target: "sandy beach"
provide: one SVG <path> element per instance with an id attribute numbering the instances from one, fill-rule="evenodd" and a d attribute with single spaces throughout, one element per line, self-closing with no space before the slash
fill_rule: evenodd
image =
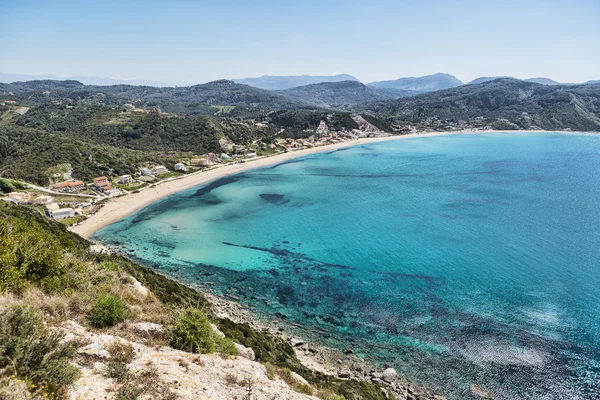
<path id="1" fill-rule="evenodd" d="M 479 134 L 492 133 L 488 131 L 457 131 L 453 132 L 441 132 L 421 133 L 373 138 L 365 138 L 306 149 L 283 153 L 247 161 L 243 163 L 220 165 L 211 169 L 195 172 L 173 180 L 164 182 L 136 193 L 110 199 L 101 209 L 84 221 L 68 229 L 86 238 L 90 237 L 95 232 L 103 227 L 115 222 L 141 209 L 160 199 L 183 190 L 204 184 L 216 179 L 229 175 L 243 172 L 252 169 L 279 163 L 295 158 L 321 152 L 325 152 L 358 145 L 419 137 L 430 137 L 457 134 Z"/>

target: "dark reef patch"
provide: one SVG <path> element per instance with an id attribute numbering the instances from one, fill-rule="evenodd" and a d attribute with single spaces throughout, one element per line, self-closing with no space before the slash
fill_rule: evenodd
<path id="1" fill-rule="evenodd" d="M 334 263 L 322 262 L 319 261 L 300 253 L 296 253 L 286 249 L 278 249 L 274 247 L 270 248 L 263 248 L 254 246 L 246 245 L 242 245 L 226 242 L 222 242 L 224 245 L 249 249 L 270 253 L 276 256 L 285 257 L 289 257 L 293 258 L 297 260 L 313 262 L 318 265 L 348 270 L 355 270 L 356 268 L 344 265 Z"/>
<path id="2" fill-rule="evenodd" d="M 283 205 L 287 204 L 290 200 L 285 198 L 285 196 L 281 194 L 276 194 L 264 193 L 259 195 L 261 199 L 262 199 L 272 204 L 279 205 Z"/>
<path id="3" fill-rule="evenodd" d="M 197 190 L 193 196 L 202 196 L 209 193 L 213 190 L 218 188 L 235 182 L 243 178 L 243 174 L 239 174 L 234 176 L 227 176 L 216 180 L 204 186 Z"/>

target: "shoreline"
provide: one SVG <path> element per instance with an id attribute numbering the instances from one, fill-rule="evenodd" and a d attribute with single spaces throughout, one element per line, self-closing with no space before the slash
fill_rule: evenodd
<path id="1" fill-rule="evenodd" d="M 482 134 L 497 133 L 506 131 L 483 131 L 468 130 L 464 131 L 440 132 L 431 132 L 370 138 L 362 138 L 355 140 L 304 149 L 272 155 L 240 163 L 221 165 L 211 169 L 198 171 L 173 180 L 162 182 L 155 186 L 149 187 L 137 193 L 133 193 L 110 199 L 95 213 L 85 220 L 78 224 L 67 228 L 71 231 L 87 239 L 99 230 L 130 215 L 155 202 L 168 196 L 187 189 L 202 185 L 214 180 L 253 169 L 271 165 L 308 155 L 361 145 L 388 141 L 422 137 L 434 137 L 461 134 Z M 506 132 L 525 133 L 544 133 L 549 131 L 532 131 L 520 130 Z"/>

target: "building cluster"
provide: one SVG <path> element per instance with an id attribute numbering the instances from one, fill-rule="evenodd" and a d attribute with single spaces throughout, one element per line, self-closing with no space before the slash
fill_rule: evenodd
<path id="1" fill-rule="evenodd" d="M 75 192 L 86 189 L 86 186 L 84 182 L 79 180 L 71 180 L 69 181 L 64 181 L 53 185 L 52 187 L 55 191 L 59 192 L 63 192 L 70 193 Z"/>
<path id="2" fill-rule="evenodd" d="M 114 188 L 111 183 L 106 176 L 101 176 L 93 179 L 93 185 L 96 190 L 108 196 L 112 196 L 117 195 L 121 193 L 119 189 Z"/>
<path id="3" fill-rule="evenodd" d="M 205 155 L 197 157 L 193 157 L 190 161 L 190 165 L 204 166 L 208 166 L 223 162 L 231 157 L 227 154 L 222 152 L 221 156 L 211 152 Z"/>
<path id="4" fill-rule="evenodd" d="M 140 172 L 142 176 L 156 176 L 167 173 L 170 171 L 163 165 L 158 165 L 151 168 L 142 168 Z"/>

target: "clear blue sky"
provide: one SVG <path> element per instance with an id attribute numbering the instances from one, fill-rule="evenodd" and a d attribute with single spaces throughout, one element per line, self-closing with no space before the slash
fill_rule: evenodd
<path id="1" fill-rule="evenodd" d="M 287 0 L 195 0 L 144 1 L 80 0 L 0 0 L 0 72 L 8 73 L 99 76 L 129 79 L 147 79 L 176 83 L 200 83 L 221 78 L 236 78 L 264 75 L 281 75 L 350 73 L 365 82 L 441 72 L 452 73 L 465 82 L 480 76 L 508 75 L 522 78 L 542 76 L 565 82 L 579 82 L 600 78 L 600 0 L 493 1 L 489 0 L 438 1 L 366 0 L 299 1 Z"/>

